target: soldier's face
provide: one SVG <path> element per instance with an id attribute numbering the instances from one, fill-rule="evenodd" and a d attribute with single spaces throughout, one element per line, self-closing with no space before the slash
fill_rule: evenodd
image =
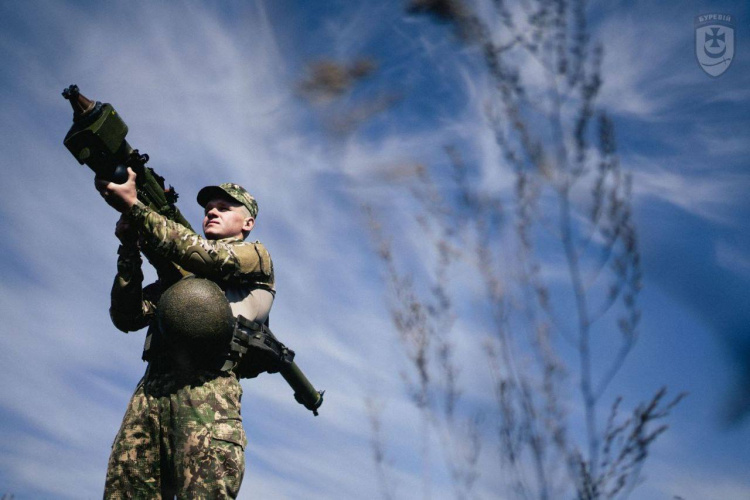
<path id="1" fill-rule="evenodd" d="M 254 223 L 254 219 L 248 216 L 246 209 L 238 202 L 224 198 L 216 198 L 209 201 L 205 207 L 205 215 L 203 221 L 203 228 L 206 238 L 214 240 L 232 237 L 244 238 L 243 232 L 249 232 L 252 228 Z"/>

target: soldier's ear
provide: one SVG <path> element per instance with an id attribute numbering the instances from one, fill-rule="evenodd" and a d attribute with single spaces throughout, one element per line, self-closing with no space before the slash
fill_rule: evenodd
<path id="1" fill-rule="evenodd" d="M 249 217 L 244 219 L 243 232 L 248 232 L 248 233 L 253 229 L 255 220 L 251 217 Z"/>

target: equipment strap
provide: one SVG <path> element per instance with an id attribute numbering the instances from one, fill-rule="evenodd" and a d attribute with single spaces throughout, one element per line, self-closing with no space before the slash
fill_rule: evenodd
<path id="1" fill-rule="evenodd" d="M 295 353 L 278 340 L 266 325 L 248 319 L 240 315 L 236 319 L 232 339 L 226 352 L 221 370 L 226 371 L 235 370 L 240 378 L 253 378 L 263 372 L 274 373 L 280 371 L 283 367 L 291 365 L 294 359 Z"/>

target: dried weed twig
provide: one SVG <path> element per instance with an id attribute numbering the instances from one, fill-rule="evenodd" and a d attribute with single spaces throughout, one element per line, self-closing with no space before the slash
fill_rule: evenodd
<path id="1" fill-rule="evenodd" d="M 329 131 L 341 135 L 354 131 L 358 126 L 395 105 L 401 98 L 399 93 L 392 91 L 382 92 L 378 95 L 353 100 L 351 96 L 362 83 L 377 72 L 378 66 L 373 58 L 362 57 L 347 63 L 324 59 L 315 61 L 308 65 L 305 76 L 297 86 L 298 94 L 317 109 L 322 115 L 324 123 Z"/>
<path id="2" fill-rule="evenodd" d="M 390 306 L 393 322 L 410 365 L 403 377 L 414 404 L 422 415 L 425 429 L 438 435 L 457 497 L 470 497 L 478 478 L 479 437 L 468 452 L 457 452 L 456 442 L 468 436 L 456 415 L 466 416 L 468 409 L 462 398 L 459 360 L 454 354 L 455 343 L 478 338 L 454 329 L 456 293 L 449 283 L 458 266 L 464 274 L 468 265 L 484 286 L 485 307 L 491 322 L 482 347 L 489 364 L 486 392 L 494 394 L 493 422 L 499 450 L 499 469 L 506 471 L 506 483 L 518 498 L 556 498 L 573 494 L 582 499 L 625 497 L 638 484 L 640 471 L 656 438 L 668 428 L 662 422 L 684 395 L 666 402 L 666 389 L 659 390 L 648 402 L 638 405 L 623 419 L 620 398 L 616 399 L 603 429 L 597 414 L 609 387 L 630 354 L 638 336 L 641 277 L 637 232 L 632 220 L 630 179 L 618 161 L 613 120 L 596 104 L 601 84 L 602 47 L 591 43 L 583 0 L 493 0 L 494 18 L 480 18 L 469 2 L 413 0 L 407 10 L 453 26 L 461 44 L 476 47 L 495 92 L 487 108 L 487 119 L 503 157 L 496 167 L 516 180 L 512 194 L 491 192 L 483 185 L 480 167 L 463 161 L 460 146 L 448 148 L 450 172 L 438 172 L 452 183 L 440 186 L 432 180 L 430 169 L 422 169 L 412 192 L 421 207 L 415 217 L 426 238 L 419 254 L 434 265 L 425 277 L 400 272 L 398 254 L 410 249 L 395 248 L 375 222 L 370 223 L 390 287 Z M 575 432 L 570 409 L 574 404 L 582 407 L 584 435 Z M 483 436 L 479 418 L 474 418 L 468 435 Z M 605 355 L 594 354 L 597 343 L 616 346 Z"/>

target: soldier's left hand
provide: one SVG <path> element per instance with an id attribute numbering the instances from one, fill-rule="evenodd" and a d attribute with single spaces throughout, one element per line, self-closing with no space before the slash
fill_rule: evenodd
<path id="1" fill-rule="evenodd" d="M 124 213 L 136 203 L 137 199 L 136 182 L 135 184 L 136 173 L 128 166 L 128 180 L 122 184 L 118 184 L 95 176 L 95 186 L 107 203 L 118 211 Z"/>
<path id="2" fill-rule="evenodd" d="M 123 246 L 137 246 L 138 244 L 140 235 L 138 230 L 133 227 L 125 215 L 121 215 L 116 225 L 115 234 Z"/>

